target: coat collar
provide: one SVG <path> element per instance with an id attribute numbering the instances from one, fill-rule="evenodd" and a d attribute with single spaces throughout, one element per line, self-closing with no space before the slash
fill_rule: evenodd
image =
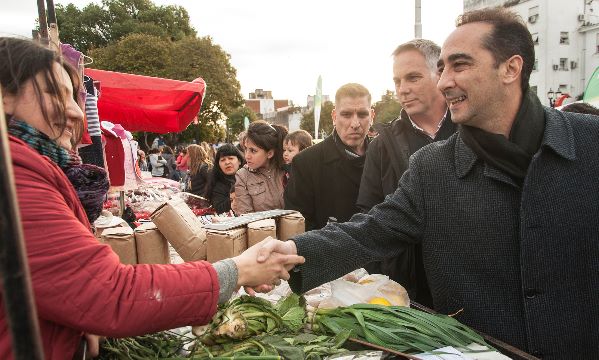
<path id="1" fill-rule="evenodd" d="M 576 156 L 575 145 L 571 122 L 567 116 L 562 112 L 548 107 L 544 107 L 546 121 L 541 150 L 542 152 L 544 147 L 552 150 L 558 155 L 568 160 L 575 160 Z M 459 178 L 465 177 L 468 173 L 472 169 L 478 158 L 474 153 L 463 141 L 458 133 L 452 135 L 456 137 L 455 154 L 455 159 L 456 173 Z M 485 175 L 493 177 L 505 177 L 495 173 L 499 172 L 489 168 L 485 170 Z"/>

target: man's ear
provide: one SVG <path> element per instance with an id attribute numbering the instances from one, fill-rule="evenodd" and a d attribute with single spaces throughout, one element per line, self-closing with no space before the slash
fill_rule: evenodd
<path id="1" fill-rule="evenodd" d="M 336 109 L 334 108 L 331 113 L 332 120 L 333 124 L 333 128 L 336 124 Z"/>
<path id="2" fill-rule="evenodd" d="M 501 75 L 503 79 L 504 83 L 509 84 L 516 82 L 520 82 L 523 65 L 523 58 L 519 55 L 514 55 L 506 60 L 502 65 L 502 71 Z"/>

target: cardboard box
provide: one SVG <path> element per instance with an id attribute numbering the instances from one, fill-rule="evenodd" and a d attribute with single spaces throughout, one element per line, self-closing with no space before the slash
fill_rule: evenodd
<path id="1" fill-rule="evenodd" d="M 218 230 L 209 230 L 207 233 L 207 260 L 212 263 L 217 261 L 236 256 L 240 254 L 247 249 L 248 242 L 247 237 L 247 228 L 238 228 L 224 231 Z"/>
<path id="2" fill-rule="evenodd" d="M 102 234 L 102 242 L 103 242 L 111 246 L 112 250 L 119 256 L 121 263 L 126 264 L 137 264 L 137 254 L 134 234 L 132 228 L 128 227 L 105 228 Z"/>
<path id="3" fill-rule="evenodd" d="M 170 264 L 170 258 L 168 242 L 164 236 L 158 229 L 154 223 L 148 222 L 141 225 L 134 230 L 135 240 L 137 252 L 137 260 L 139 264 Z"/>
<path id="4" fill-rule="evenodd" d="M 275 238 L 277 237 L 276 228 L 276 224 L 274 219 L 264 219 L 247 224 L 248 248 L 263 240 L 269 236 Z"/>
<path id="5" fill-rule="evenodd" d="M 165 237 L 184 261 L 191 261 L 206 260 L 206 232 L 201 222 L 181 198 L 173 198 L 160 206 L 150 215 L 151 219 L 156 225 L 159 230 Z"/>
<path id="6" fill-rule="evenodd" d="M 281 216 L 278 218 L 277 233 L 277 238 L 283 241 L 285 241 L 289 239 L 295 235 L 305 233 L 305 220 L 303 216 L 298 211 L 293 213 Z"/>

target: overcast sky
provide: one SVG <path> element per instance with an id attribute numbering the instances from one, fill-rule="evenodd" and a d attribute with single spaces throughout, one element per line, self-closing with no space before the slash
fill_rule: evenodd
<path id="1" fill-rule="evenodd" d="M 388 89 L 393 90 L 391 53 L 397 45 L 414 38 L 414 0 L 328 0 L 307 0 L 297 1 L 275 0 L 246 1 L 242 0 L 213 0 L 209 1 L 191 0 L 153 0 L 157 4 L 176 4 L 185 7 L 189 12 L 192 24 L 200 36 L 209 35 L 231 55 L 232 65 L 236 68 L 244 99 L 256 88 L 271 90 L 275 99 L 292 99 L 296 105 L 305 105 L 307 95 L 314 95 L 318 75 L 323 75 L 323 93 L 332 97 L 339 86 L 349 82 L 357 82 L 366 86 L 371 92 L 375 101 Z M 423 36 L 436 42 L 440 45 L 453 29 L 456 17 L 463 11 L 463 0 L 421 0 Z M 36 0 L 0 0 L 0 33 L 30 36 L 37 15 Z M 58 4 L 72 3 L 81 8 L 92 1 L 100 4 L 100 0 L 54 0 Z"/>

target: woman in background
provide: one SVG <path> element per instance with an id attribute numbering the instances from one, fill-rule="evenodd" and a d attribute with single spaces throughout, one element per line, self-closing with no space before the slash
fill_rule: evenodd
<path id="1" fill-rule="evenodd" d="M 210 173 L 208 183 L 206 189 L 206 198 L 211 202 L 212 206 L 218 214 L 224 213 L 231 210 L 230 191 L 235 183 L 235 174 L 245 162 L 242 155 L 233 144 L 223 144 L 217 150 L 213 167 Z"/>
<path id="2" fill-rule="evenodd" d="M 189 158 L 188 164 L 189 168 L 189 174 L 188 187 L 186 191 L 198 196 L 205 197 L 206 187 L 208 180 L 208 172 L 213 168 L 212 160 L 204 149 L 199 145 L 188 145 L 187 151 Z"/>
<path id="3" fill-rule="evenodd" d="M 250 124 L 245 139 L 245 155 L 246 165 L 237 172 L 235 185 L 236 205 L 233 209 L 237 215 L 253 212 L 277 209 L 284 209 L 284 203 L 283 196 L 285 180 L 285 175 L 283 155 L 283 141 L 288 131 L 280 125 L 271 125 L 264 121 L 257 121 Z"/>
<path id="4" fill-rule="evenodd" d="M 151 173 L 153 177 L 163 177 L 165 173 L 166 165 L 167 167 L 167 162 L 161 155 L 161 151 L 155 148 L 149 149 L 149 157 L 151 169 Z"/>

